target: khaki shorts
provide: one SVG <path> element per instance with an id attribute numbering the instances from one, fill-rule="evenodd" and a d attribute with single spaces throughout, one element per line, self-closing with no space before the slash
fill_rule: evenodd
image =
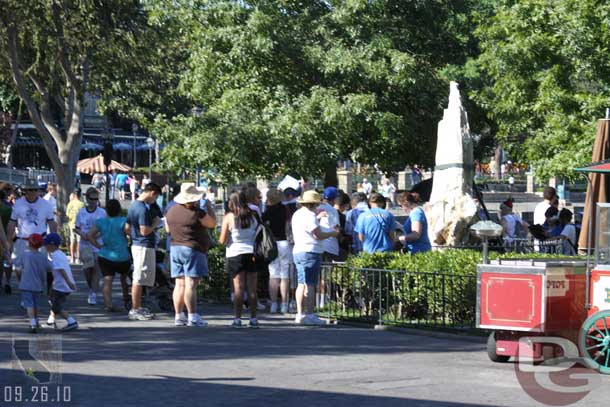
<path id="1" fill-rule="evenodd" d="M 83 245 L 81 244 L 79 252 L 80 254 L 80 260 L 84 269 L 96 268 L 95 267 L 97 259 L 97 253 L 91 246 L 87 245 Z"/>
<path id="2" fill-rule="evenodd" d="M 132 283 L 138 285 L 152 287 L 155 281 L 156 265 L 155 249 L 138 246 L 132 246 L 131 251 L 133 259 L 133 272 Z"/>
<path id="3" fill-rule="evenodd" d="M 75 243 L 79 243 L 81 239 L 80 235 L 79 235 L 76 233 L 71 229 L 70 234 L 70 241 L 72 244 Z"/>

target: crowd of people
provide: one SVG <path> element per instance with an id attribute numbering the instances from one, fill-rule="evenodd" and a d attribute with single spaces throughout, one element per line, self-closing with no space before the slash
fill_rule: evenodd
<path id="1" fill-rule="evenodd" d="M 65 219 L 59 219 L 55 185 L 50 184 L 45 195 L 37 184 L 29 183 L 21 187 L 22 197 L 9 185 L 0 185 L 0 214 L 3 220 L 0 237 L 4 258 L 3 272 L 5 293 L 11 294 L 11 275 L 15 273 L 21 293 L 20 305 L 27 310 L 31 332 L 40 330 L 39 309 L 41 294 L 46 291 L 51 309 L 45 324 L 68 331 L 79 327 L 75 318 L 66 311 L 69 294 L 77 288 L 71 266 L 81 266 L 87 288 L 87 304 L 97 306 L 101 278 L 104 312 L 118 312 L 112 298 L 112 285 L 116 274 L 120 278 L 123 303 L 130 320 L 148 321 L 154 318 L 152 311 L 143 305 L 143 297 L 158 279 L 159 267 L 157 256 L 159 249 L 166 249 L 169 257 L 169 273 L 174 282 L 172 296 L 176 326 L 204 326 L 208 324 L 197 311 L 197 285 L 208 273 L 207 252 L 215 242 L 216 219 L 215 206 L 207 191 L 188 182 L 175 189 L 173 199 L 162 208 L 159 202 L 161 187 L 149 181 L 131 203 L 125 217 L 119 199 L 110 199 L 103 209 L 99 203 L 100 192 L 95 183 L 82 196 L 80 190 L 73 191 L 65 211 Z M 387 209 L 391 199 L 371 189 L 368 196 L 363 191 L 349 195 L 334 187 L 327 187 L 321 193 L 291 188 L 267 190 L 265 198 L 255 185 L 249 184 L 230 193 L 220 228 L 219 243 L 226 245 L 225 271 L 230 276 L 234 316 L 231 326 L 241 328 L 244 303 L 250 311 L 249 327 L 258 327 L 257 311 L 262 307 L 257 295 L 258 273 L 268 273 L 270 313 L 295 313 L 295 324 L 320 325 L 326 323 L 315 314 L 315 307 L 324 307 L 327 300 L 321 266 L 323 262 L 342 261 L 350 254 L 405 250 L 415 253 L 431 249 L 427 234 L 427 222 L 416 195 L 404 192 L 397 195 L 397 201 L 408 216 L 403 227 Z M 267 261 L 256 254 L 256 239 L 264 223 L 277 244 L 277 255 Z M 69 256 L 63 253 L 58 224 L 64 220 L 67 225 L 66 245 Z M 167 233 L 167 246 L 162 248 L 159 233 L 162 227 Z M 117 176 L 118 192 L 124 191 Z"/>

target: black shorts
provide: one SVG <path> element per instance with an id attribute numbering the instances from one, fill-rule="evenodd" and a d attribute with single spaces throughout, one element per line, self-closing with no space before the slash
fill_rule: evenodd
<path id="1" fill-rule="evenodd" d="M 101 272 L 103 276 L 114 276 L 115 273 L 122 274 L 128 274 L 131 265 L 131 261 L 119 262 L 114 262 L 104 258 L 98 256 L 98 263 L 100 267 Z"/>
<path id="2" fill-rule="evenodd" d="M 49 298 L 49 303 L 53 312 L 57 314 L 61 313 L 63 311 L 66 300 L 70 293 L 57 291 L 52 289 Z"/>
<path id="3" fill-rule="evenodd" d="M 227 257 L 225 264 L 225 270 L 230 276 L 234 277 L 241 272 L 254 273 L 258 271 L 252 253 L 247 254 L 243 254 L 232 257 Z"/>

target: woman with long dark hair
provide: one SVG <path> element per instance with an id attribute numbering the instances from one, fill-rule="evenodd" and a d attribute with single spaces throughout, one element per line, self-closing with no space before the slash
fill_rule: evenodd
<path id="1" fill-rule="evenodd" d="M 258 328 L 258 322 L 256 317 L 257 309 L 257 270 L 254 258 L 254 242 L 256 230 L 258 223 L 255 217 L 253 210 L 248 207 L 244 191 L 232 193 L 229 198 L 228 205 L 229 212 L 224 216 L 219 240 L 220 244 L 227 244 L 225 265 L 227 273 L 231 276 L 234 292 L 234 306 L 235 318 L 231 326 L 236 327 L 241 327 L 241 316 L 243 304 L 243 295 L 244 287 L 247 286 L 249 307 L 251 315 L 249 327 Z"/>

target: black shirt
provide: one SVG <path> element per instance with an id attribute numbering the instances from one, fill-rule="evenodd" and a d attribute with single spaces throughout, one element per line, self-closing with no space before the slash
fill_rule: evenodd
<path id="1" fill-rule="evenodd" d="M 268 224 L 274 236 L 277 241 L 287 240 L 286 233 L 286 224 L 290 217 L 291 216 L 289 210 L 281 203 L 270 206 L 268 206 L 263 214 L 262 221 Z"/>

